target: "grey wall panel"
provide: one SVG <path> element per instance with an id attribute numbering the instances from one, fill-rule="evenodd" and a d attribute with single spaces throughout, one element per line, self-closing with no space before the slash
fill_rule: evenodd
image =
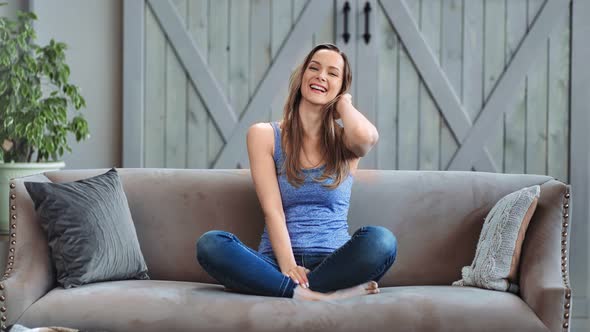
<path id="1" fill-rule="evenodd" d="M 216 140 L 220 135 L 217 131 L 210 118 L 206 107 L 202 101 L 192 81 L 187 80 L 187 124 L 186 122 L 187 130 L 187 168 L 209 168 L 212 162 L 208 157 L 214 153 L 209 152 L 209 146 L 214 146 L 214 144 L 209 144 L 209 137 L 213 134 L 217 135 Z M 190 0 L 188 3 L 188 31 L 199 49 L 204 51 L 208 49 L 208 34 L 209 8 L 207 0 Z M 205 61 L 208 61 L 208 52 L 202 52 Z"/>
<path id="2" fill-rule="evenodd" d="M 513 112 L 505 117 L 504 158 L 504 172 L 511 173 L 525 173 L 526 145 L 526 89 L 528 78 L 525 78 L 517 88 L 515 101 L 509 105 Z M 528 29 L 527 14 L 527 1 L 510 1 L 506 3 L 506 18 L 505 63 L 509 62 L 516 52 Z"/>
<path id="3" fill-rule="evenodd" d="M 123 16 L 126 12 L 129 17 L 124 20 L 123 35 L 123 128 L 123 146 L 122 167 L 144 167 L 143 155 L 144 145 L 144 138 L 145 76 L 144 38 L 145 28 L 145 0 L 130 0 L 123 3 Z"/>
<path id="4" fill-rule="evenodd" d="M 573 307 L 575 317 L 584 318 L 586 327 L 590 316 L 588 298 L 590 294 L 589 280 L 590 270 L 589 240 L 590 236 L 590 146 L 588 142 L 588 131 L 590 127 L 590 113 L 587 108 L 590 103 L 590 72 L 586 63 L 590 57 L 590 44 L 586 41 L 590 31 L 590 22 L 587 18 L 590 14 L 590 2 L 583 0 L 574 0 L 572 11 L 572 30 L 571 39 L 572 43 L 571 56 L 571 114 L 570 161 L 569 168 L 572 187 L 572 198 L 571 202 L 572 220 L 570 252 L 572 256 L 570 262 L 571 282 L 574 290 L 573 294 L 574 298 Z"/>
<path id="5" fill-rule="evenodd" d="M 63 156 L 67 168 L 93 168 L 121 166 L 123 97 L 122 69 L 123 57 L 122 51 L 123 39 L 123 2 L 116 0 L 101 1 L 95 0 L 80 2 L 64 0 L 34 1 L 34 10 L 39 18 L 36 25 L 39 44 L 46 45 L 52 37 L 67 44 L 66 59 L 71 71 L 70 80 L 79 87 L 88 107 L 83 112 L 88 122 L 91 136 L 88 140 L 78 143 L 70 136 L 72 153 Z"/>

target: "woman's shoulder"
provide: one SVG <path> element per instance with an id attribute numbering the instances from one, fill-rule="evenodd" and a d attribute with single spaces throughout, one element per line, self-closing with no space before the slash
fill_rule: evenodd
<path id="1" fill-rule="evenodd" d="M 252 124 L 249 128 L 249 133 L 250 131 L 261 132 L 268 131 L 272 132 L 272 126 L 270 122 L 259 122 Z"/>
<path id="2" fill-rule="evenodd" d="M 270 122 L 260 122 L 254 124 L 249 127 L 247 134 L 247 143 L 253 147 L 262 147 L 266 150 L 269 149 L 272 153 L 274 150 L 274 131 Z"/>

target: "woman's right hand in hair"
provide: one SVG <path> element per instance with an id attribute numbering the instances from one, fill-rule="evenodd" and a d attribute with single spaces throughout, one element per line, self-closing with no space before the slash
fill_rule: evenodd
<path id="1" fill-rule="evenodd" d="M 288 270 L 289 271 L 284 272 L 284 275 L 289 276 L 295 283 L 300 285 L 304 288 L 308 288 L 309 286 L 309 282 L 307 278 L 307 273 L 311 272 L 310 271 L 310 270 L 302 266 L 293 266 L 293 267 Z"/>

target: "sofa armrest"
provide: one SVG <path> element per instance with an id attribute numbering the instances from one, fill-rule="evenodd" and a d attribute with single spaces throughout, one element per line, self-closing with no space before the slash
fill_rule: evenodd
<path id="1" fill-rule="evenodd" d="M 48 180 L 42 175 L 38 175 L 11 180 L 9 206 L 10 215 L 10 228 L 7 263 L 4 275 L 0 282 L 1 319 L 2 331 L 6 326 L 15 324 L 28 307 L 54 287 L 55 279 L 46 237 L 41 227 L 31 199 L 24 185 L 24 181 L 36 182 L 43 182 Z"/>
<path id="2" fill-rule="evenodd" d="M 567 263 L 569 252 L 568 246 L 570 223 L 569 219 L 570 186 L 555 180 L 551 180 L 541 185 L 541 193 L 538 205 L 527 232 L 523 246 L 520 270 L 520 279 L 521 297 L 528 304 L 550 331 L 569 331 L 571 311 L 571 289 L 569 283 L 568 268 Z"/>

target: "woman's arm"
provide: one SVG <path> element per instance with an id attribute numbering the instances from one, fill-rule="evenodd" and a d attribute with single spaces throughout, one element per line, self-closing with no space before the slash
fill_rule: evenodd
<path id="1" fill-rule="evenodd" d="M 377 143 L 379 135 L 376 127 L 360 112 L 352 105 L 350 94 L 343 94 L 337 102 L 336 110 L 343 123 L 344 129 L 344 143 L 348 149 L 354 153 L 358 157 L 364 157 L 372 148 Z"/>
<path id="2" fill-rule="evenodd" d="M 274 133 L 272 127 L 266 123 L 259 123 L 251 126 L 248 131 L 247 136 L 247 146 L 252 177 L 259 200 L 264 213 L 266 226 L 273 250 L 282 272 L 285 274 L 292 268 L 297 266 L 293 254 L 289 235 L 287 230 L 285 217 L 281 199 L 273 156 L 274 144 Z"/>

